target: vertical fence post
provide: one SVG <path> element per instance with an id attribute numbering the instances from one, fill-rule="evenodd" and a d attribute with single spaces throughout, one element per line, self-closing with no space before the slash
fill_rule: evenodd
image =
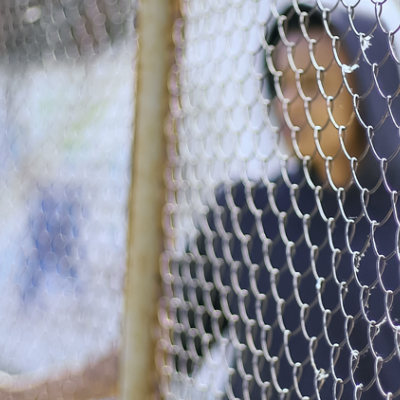
<path id="1" fill-rule="evenodd" d="M 129 216 L 127 256 L 127 271 L 125 289 L 125 307 L 124 340 L 121 359 L 120 395 L 123 400 L 142 400 L 154 398 L 156 389 L 155 346 L 154 329 L 157 319 L 157 304 L 159 292 L 159 261 L 163 246 L 162 221 L 162 209 L 165 199 L 164 181 L 163 177 L 166 159 L 166 150 L 164 132 L 164 124 L 168 111 L 168 96 L 167 79 L 173 58 L 172 30 L 175 0 L 141 0 L 138 17 L 138 52 L 135 124 L 132 157 L 132 179 L 129 204 Z"/>

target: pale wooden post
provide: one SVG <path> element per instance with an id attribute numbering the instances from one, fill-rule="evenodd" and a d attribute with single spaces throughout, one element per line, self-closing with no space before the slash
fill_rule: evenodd
<path id="1" fill-rule="evenodd" d="M 162 210 L 165 200 L 165 193 L 163 176 L 166 162 L 166 149 L 164 133 L 164 125 L 168 110 L 168 96 L 167 79 L 173 58 L 172 30 L 176 0 L 142 0 L 138 18 L 138 31 L 139 35 L 138 46 L 137 85 L 134 138 L 132 156 L 132 180 L 129 204 L 129 211 L 127 271 L 125 293 L 125 312 L 124 335 L 121 362 L 120 395 L 123 400 L 141 400 L 154 399 L 156 390 L 155 343 L 154 333 L 157 320 L 157 304 L 159 293 L 159 263 L 163 245 L 162 220 Z"/>

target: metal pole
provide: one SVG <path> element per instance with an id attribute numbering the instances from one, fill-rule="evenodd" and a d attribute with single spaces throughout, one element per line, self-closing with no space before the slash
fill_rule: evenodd
<path id="1" fill-rule="evenodd" d="M 168 100 L 167 77 L 173 58 L 172 30 L 173 20 L 173 0 L 142 0 L 138 18 L 138 54 L 135 123 L 132 157 L 132 179 L 129 204 L 129 216 L 127 258 L 127 273 L 126 277 L 124 341 L 121 356 L 120 393 L 122 400 L 138 400 L 153 399 L 156 393 L 155 342 L 155 335 L 157 319 L 157 303 L 159 295 L 159 263 L 163 245 L 162 218 L 162 208 L 165 202 L 165 194 L 163 177 L 166 160 L 166 149 L 164 133 L 164 124 L 168 111 Z"/>

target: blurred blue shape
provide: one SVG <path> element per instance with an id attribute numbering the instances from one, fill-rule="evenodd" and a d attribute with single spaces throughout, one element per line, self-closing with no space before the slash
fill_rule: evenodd
<path id="1" fill-rule="evenodd" d="M 82 237 L 82 226 L 87 212 L 82 203 L 82 189 L 71 185 L 61 188 L 53 185 L 45 187 L 38 187 L 38 195 L 30 208 L 29 217 L 30 240 L 33 245 L 31 250 L 26 259 L 27 268 L 22 279 L 23 283 L 22 297 L 25 304 L 36 302 L 40 303 L 41 295 L 47 292 L 50 296 L 59 294 L 73 296 L 79 288 L 79 269 L 86 257 Z"/>

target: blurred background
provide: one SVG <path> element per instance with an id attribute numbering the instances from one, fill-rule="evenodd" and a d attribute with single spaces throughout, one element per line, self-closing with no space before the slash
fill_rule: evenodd
<path id="1" fill-rule="evenodd" d="M 125 265 L 126 207 L 129 184 L 133 116 L 135 48 L 136 40 L 134 25 L 136 2 L 131 0 L 5 0 L 0 3 L 0 294 L 0 369 L 13 374 L 47 368 L 53 364 L 80 364 L 90 355 L 98 357 L 120 339 L 123 275 Z"/>

